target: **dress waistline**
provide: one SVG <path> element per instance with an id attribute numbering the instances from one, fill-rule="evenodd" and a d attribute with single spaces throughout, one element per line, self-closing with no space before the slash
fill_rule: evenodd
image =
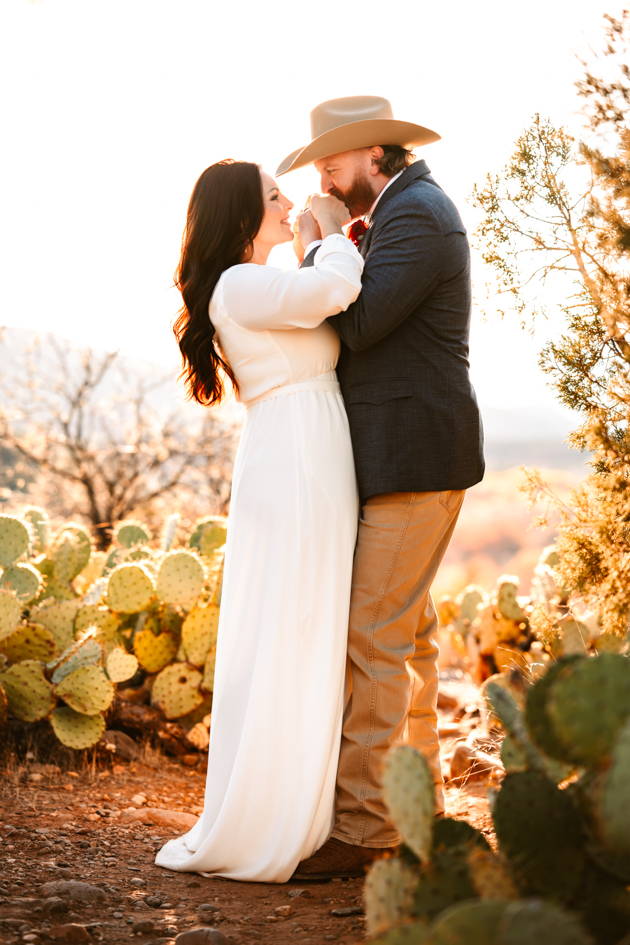
<path id="1" fill-rule="evenodd" d="M 245 406 L 247 409 L 264 401 L 289 394 L 306 391 L 321 392 L 329 392 L 340 393 L 340 386 L 339 382 L 336 378 L 336 371 L 330 371 L 309 380 L 278 387 L 274 388 L 262 395 L 246 403 Z"/>

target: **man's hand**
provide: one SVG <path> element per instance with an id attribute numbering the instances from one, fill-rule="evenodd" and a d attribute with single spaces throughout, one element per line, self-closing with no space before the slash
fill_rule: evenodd
<path id="1" fill-rule="evenodd" d="M 295 237 L 293 247 L 299 262 L 301 263 L 305 250 L 312 241 L 323 239 L 319 225 L 313 216 L 310 209 L 306 209 L 298 214 L 293 229 Z M 300 259 L 299 252 L 296 243 L 301 247 L 302 258 Z"/>

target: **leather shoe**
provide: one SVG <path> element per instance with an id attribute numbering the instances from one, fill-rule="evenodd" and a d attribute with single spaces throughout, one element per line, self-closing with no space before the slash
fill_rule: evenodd
<path id="1" fill-rule="evenodd" d="M 308 881 L 327 880 L 333 878 L 356 878 L 364 875 L 368 866 L 374 861 L 386 853 L 393 853 L 395 848 L 369 848 L 346 843 L 336 838 L 331 838 L 309 858 L 299 863 L 297 868 L 291 879 L 298 881 Z"/>

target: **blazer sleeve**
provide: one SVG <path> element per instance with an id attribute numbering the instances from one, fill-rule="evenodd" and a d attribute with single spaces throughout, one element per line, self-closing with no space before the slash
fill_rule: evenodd
<path id="1" fill-rule="evenodd" d="M 358 297 L 361 287 L 363 260 L 353 244 L 343 236 L 335 234 L 327 237 L 316 251 L 313 266 L 296 270 L 283 270 L 266 266 L 250 265 L 235 267 L 227 272 L 223 290 L 223 304 L 227 317 L 243 327 L 253 331 L 276 330 L 289 330 L 297 328 L 315 328 L 332 315 L 343 311 Z"/>
<path id="2" fill-rule="evenodd" d="M 453 240 L 466 240 L 465 230 L 456 229 L 446 232 L 429 206 L 418 204 L 403 207 L 375 223 L 375 229 L 366 256 L 361 295 L 343 312 L 328 319 L 347 346 L 354 351 L 365 350 L 394 330 L 431 294 L 439 283 L 450 277 L 454 250 Z M 454 255 L 459 258 L 459 250 Z"/>

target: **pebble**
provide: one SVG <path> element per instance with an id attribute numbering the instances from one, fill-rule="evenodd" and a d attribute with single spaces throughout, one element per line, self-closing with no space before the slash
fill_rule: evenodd
<path id="1" fill-rule="evenodd" d="M 40 891 L 43 897 L 59 896 L 68 899 L 76 901 L 93 902 L 102 902 L 106 901 L 106 896 L 102 889 L 96 886 L 86 883 L 73 880 L 57 880 L 45 884 L 41 887 Z"/>
<path id="2" fill-rule="evenodd" d="M 276 914 L 280 916 L 287 917 L 293 914 L 292 906 L 288 905 L 284 905 L 278 907 L 274 910 Z"/>
<path id="3" fill-rule="evenodd" d="M 69 943 L 69 945 L 82 945 L 82 943 L 88 943 L 92 942 L 92 938 L 85 926 L 78 924 L 70 924 L 49 929 L 47 933 L 48 937 L 65 942 Z"/>
<path id="4" fill-rule="evenodd" d="M 175 945 L 229 945 L 228 939 L 218 929 L 202 928 L 197 928 L 178 934 L 175 940 Z"/>
<path id="5" fill-rule="evenodd" d="M 114 912 L 113 915 L 114 918 L 120 919 L 124 917 L 124 914 L 121 912 Z"/>
<path id="6" fill-rule="evenodd" d="M 143 879 L 139 877 L 133 877 L 129 880 L 131 884 L 137 887 L 145 886 L 147 882 Z"/>
<path id="7" fill-rule="evenodd" d="M 294 898 L 298 897 L 307 898 L 312 898 L 312 893 L 307 889 L 291 889 L 288 894 L 289 898 Z"/>
<path id="8" fill-rule="evenodd" d="M 212 904 L 206 904 L 202 904 L 197 907 L 198 911 L 207 912 L 219 912 L 220 908 Z"/>
<path id="9" fill-rule="evenodd" d="M 153 921 L 147 919 L 133 922 L 132 928 L 133 934 L 140 933 L 146 934 L 153 931 L 155 927 Z"/>
<path id="10" fill-rule="evenodd" d="M 330 914 L 337 917 L 342 917 L 356 915 L 364 915 L 364 910 L 362 906 L 354 906 L 352 907 L 344 907 L 340 908 L 332 909 Z"/>

